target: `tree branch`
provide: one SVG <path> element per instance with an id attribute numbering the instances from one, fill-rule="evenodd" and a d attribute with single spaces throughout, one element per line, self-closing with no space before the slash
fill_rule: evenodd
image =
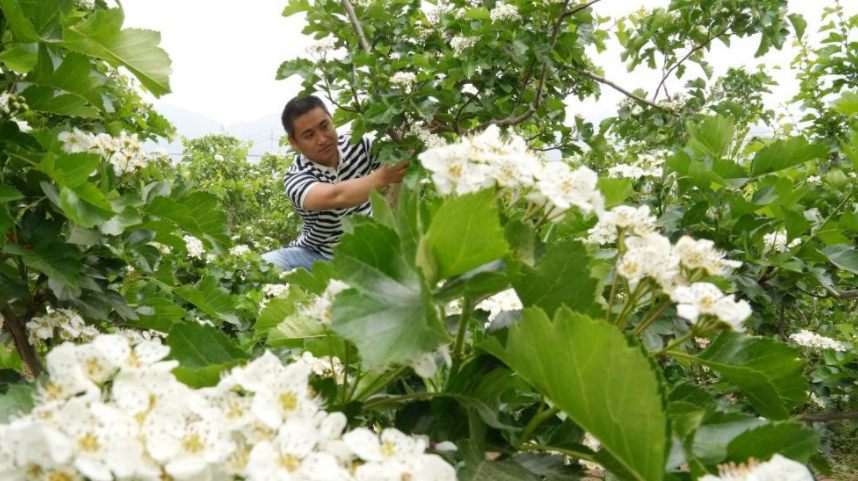
<path id="1" fill-rule="evenodd" d="M 831 286 L 832 287 L 826 287 L 826 289 L 831 295 L 829 296 L 844 300 L 849 299 L 854 299 L 858 298 L 858 290 L 841 291 L 835 287 Z"/>
<path id="2" fill-rule="evenodd" d="M 666 81 L 675 70 L 697 52 L 709 45 L 711 42 L 727 33 L 732 27 L 732 23 L 719 33 L 713 36 L 710 34 L 706 41 L 705 41 L 691 49 L 691 51 L 669 69 L 663 77 L 655 91 L 653 102 L 657 99 L 659 91 L 661 90 Z"/>
<path id="3" fill-rule="evenodd" d="M 363 32 L 362 28 L 354 9 L 349 0 L 341 0 L 341 2 L 348 15 L 354 29 L 359 38 L 360 44 L 364 52 L 371 53 L 370 47 Z"/>
<path id="4" fill-rule="evenodd" d="M 801 421 L 814 422 L 826 422 L 838 420 L 858 419 L 858 411 L 848 411 L 846 412 L 834 412 L 819 414 L 805 414 L 800 417 Z"/>
<path id="5" fill-rule="evenodd" d="M 591 0 L 585 4 L 581 5 L 563 13 L 560 17 L 566 17 L 571 16 L 579 12 L 589 8 L 593 5 L 601 1 L 602 0 Z"/>
<path id="6" fill-rule="evenodd" d="M 571 67 L 579 73 L 595 81 L 608 86 L 636 101 L 660 110 L 666 113 L 671 113 L 661 106 L 629 91 L 614 83 L 590 71 L 573 67 Z"/>
<path id="7" fill-rule="evenodd" d="M 30 321 L 34 316 L 38 307 L 43 301 L 43 296 L 40 291 L 33 300 L 33 303 L 23 316 L 18 316 L 10 309 L 3 309 L 0 313 L 0 320 L 4 326 L 6 326 L 12 335 L 16 348 L 22 360 L 27 366 L 34 377 L 38 377 L 43 370 L 43 365 L 39 356 L 29 341 L 26 329 L 26 323 Z"/>

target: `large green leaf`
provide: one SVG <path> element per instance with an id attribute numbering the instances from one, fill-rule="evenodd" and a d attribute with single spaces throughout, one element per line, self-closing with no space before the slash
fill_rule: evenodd
<path id="1" fill-rule="evenodd" d="M 226 290 L 218 286 L 217 281 L 214 277 L 206 276 L 196 286 L 186 285 L 181 286 L 175 289 L 174 293 L 180 297 L 214 318 L 218 318 L 233 324 L 239 324 L 239 320 L 235 313 L 235 301 Z"/>
<path id="2" fill-rule="evenodd" d="M 166 343 L 170 348 L 169 358 L 180 362 L 180 366 L 173 371 L 179 380 L 193 387 L 201 387 L 215 385 L 223 371 L 241 362 L 247 358 L 246 354 L 234 344 L 233 340 L 221 331 L 213 327 L 199 324 L 195 322 L 176 323 L 170 330 L 167 337 Z"/>
<path id="3" fill-rule="evenodd" d="M 844 114 L 851 115 L 858 114 L 858 93 L 846 91 L 842 93 L 841 98 L 834 102 L 834 108 Z"/>
<path id="4" fill-rule="evenodd" d="M 744 462 L 751 458 L 758 460 L 768 459 L 776 453 L 805 463 L 816 451 L 820 442 L 820 435 L 816 430 L 795 422 L 775 422 L 754 428 L 743 433 L 730 442 L 727 448 L 728 460 L 735 462 Z"/>
<path id="5" fill-rule="evenodd" d="M 780 140 L 768 146 L 756 154 L 751 166 L 751 174 L 756 176 L 786 169 L 811 160 L 822 158 L 828 153 L 828 148 L 821 145 L 812 145 L 803 137 L 795 137 L 788 140 Z"/>
<path id="6" fill-rule="evenodd" d="M 421 248 L 428 257 L 430 264 L 435 268 L 435 272 L 426 274 L 431 279 L 446 278 L 462 274 L 506 255 L 509 249 L 499 222 L 497 210 L 494 201 L 494 191 L 486 190 L 450 199 L 445 202 L 434 216 L 426 235 L 422 240 Z"/>
<path id="7" fill-rule="evenodd" d="M 172 71 L 170 66 L 171 62 L 167 53 L 157 46 L 160 42 L 160 33 L 153 31 L 137 29 L 122 29 L 124 13 L 121 7 L 97 12 L 80 24 L 66 28 L 64 33 L 63 46 L 70 50 L 107 61 L 115 66 L 124 66 L 136 76 L 142 84 L 157 97 L 170 92 L 169 77 Z"/>
<path id="8" fill-rule="evenodd" d="M 438 319 L 428 286 L 417 269 L 405 260 L 399 237 L 391 228 L 376 224 L 365 224 L 355 228 L 352 233 L 345 235 L 336 249 L 333 262 L 334 276 L 354 287 L 337 295 L 332 310 L 333 317 L 332 326 L 333 330 L 356 345 L 365 364 L 372 366 L 391 363 L 403 363 L 415 358 L 420 354 L 435 350 L 448 336 Z"/>
<path id="9" fill-rule="evenodd" d="M 104 195 L 102 191 L 89 182 L 84 183 L 72 188 L 63 187 L 60 191 L 60 206 L 65 214 L 72 220 L 83 227 L 91 228 L 104 223 L 115 215 L 109 202 Z"/>
<path id="10" fill-rule="evenodd" d="M 206 238 L 221 244 L 229 244 L 226 215 L 219 205 L 216 197 L 206 192 L 195 192 L 178 200 L 165 197 L 157 197 L 145 208 L 148 213 L 171 221 L 199 238 Z"/>
<path id="11" fill-rule="evenodd" d="M 294 314 L 299 304 L 306 300 L 306 296 L 298 289 L 293 286 L 289 286 L 287 296 L 270 299 L 260 313 L 253 327 L 256 338 L 263 338 L 268 335 L 268 332 L 283 322 L 285 318 Z"/>
<path id="12" fill-rule="evenodd" d="M 750 403 L 761 415 L 770 419 L 784 419 L 790 416 L 790 409 L 804 403 L 806 399 L 807 383 L 803 375 L 804 362 L 796 349 L 786 344 L 767 338 L 755 338 L 732 332 L 724 332 L 702 353 L 694 359 L 698 362 L 716 371 L 741 389 Z"/>
<path id="13" fill-rule="evenodd" d="M 177 360 L 186 368 L 201 368 L 246 359 L 246 355 L 234 342 L 231 338 L 217 328 L 193 322 L 182 322 L 174 325 L 170 330 L 166 340 L 166 345 L 170 347 L 170 358 Z"/>
<path id="14" fill-rule="evenodd" d="M 688 144 L 689 148 L 700 157 L 706 156 L 716 159 L 722 158 L 733 142 L 733 138 L 735 130 L 733 118 L 719 116 L 715 116 L 707 117 L 699 123 L 689 123 L 687 126 L 691 139 Z"/>
<path id="15" fill-rule="evenodd" d="M 288 17 L 297 13 L 309 11 L 313 7 L 309 1 L 309 0 L 290 0 L 286 7 L 284 9 L 282 13 L 283 17 Z"/>
<path id="16" fill-rule="evenodd" d="M 77 153 L 75 154 L 58 154 L 47 153 L 37 168 L 41 171 L 48 175 L 61 187 L 68 187 L 73 188 L 85 183 L 101 163 L 101 157 L 96 154 Z"/>
<path id="17" fill-rule="evenodd" d="M 25 89 L 22 93 L 31 109 L 35 111 L 50 113 L 59 115 L 92 119 L 99 118 L 99 112 L 94 108 L 89 106 L 86 101 L 75 95 L 58 93 L 53 88 L 42 86 L 34 85 Z"/>
<path id="18" fill-rule="evenodd" d="M 69 52 L 63 59 L 59 67 L 54 72 L 53 63 L 46 47 L 42 45 L 39 54 L 42 58 L 39 62 L 39 68 L 34 79 L 27 81 L 24 85 L 30 84 L 52 89 L 53 93 L 46 101 L 50 103 L 57 102 L 65 102 L 63 98 L 70 97 L 81 105 L 91 105 L 100 110 L 104 110 L 104 102 L 99 89 L 105 82 L 103 77 L 93 75 L 90 59 L 83 55 Z"/>
<path id="19" fill-rule="evenodd" d="M 625 178 L 619 179 L 607 177 L 601 177 L 598 181 L 597 186 L 599 190 L 603 195 L 605 199 L 605 207 L 610 208 L 624 202 L 634 191 L 633 185 L 631 180 Z"/>
<path id="20" fill-rule="evenodd" d="M 28 413 L 34 408 L 35 404 L 33 397 L 34 389 L 28 385 L 10 385 L 6 393 L 0 395 L 0 423 L 9 423 L 12 419 Z M 5 350 L 5 345 L 1 347 Z"/>
<path id="21" fill-rule="evenodd" d="M 31 71 L 36 66 L 37 58 L 38 44 L 34 43 L 12 43 L 0 53 L 0 62 L 2 62 L 11 70 L 23 75 Z"/>
<path id="22" fill-rule="evenodd" d="M 0 0 L 0 8 L 4 17 L 6 20 L 14 38 L 18 41 L 23 42 L 37 42 L 39 38 L 33 25 L 24 13 L 18 0 Z"/>
<path id="23" fill-rule="evenodd" d="M 540 260 L 536 269 L 523 264 L 521 276 L 512 283 L 520 299 L 525 307 L 540 307 L 551 317 L 563 304 L 575 311 L 587 313 L 597 312 L 599 308 L 595 300 L 598 281 L 591 277 L 587 262 L 589 258 L 584 245 L 577 241 L 570 240 L 550 245 L 547 252 Z"/>
<path id="24" fill-rule="evenodd" d="M 611 325 L 565 309 L 558 310 L 553 323 L 541 309 L 526 309 L 522 323 L 510 327 L 505 346 L 496 338 L 490 338 L 480 346 L 503 361 L 566 413 L 574 422 L 595 436 L 601 443 L 603 456 L 622 469 L 625 476 L 639 480 L 662 480 L 670 441 L 664 390 L 655 369 L 642 348 Z"/>
<path id="25" fill-rule="evenodd" d="M 16 200 L 23 198 L 23 194 L 19 190 L 14 187 L 0 184 L 0 203 L 4 203 Z"/>
<path id="26" fill-rule="evenodd" d="M 820 252 L 824 255 L 837 267 L 853 273 L 858 274 L 858 251 L 853 247 L 849 245 L 833 245 L 821 249 Z"/>
<path id="27" fill-rule="evenodd" d="M 20 256 L 25 265 L 30 268 L 43 273 L 51 279 L 76 290 L 80 285 L 80 275 L 82 267 L 77 258 L 78 250 L 72 245 L 61 243 L 56 243 L 54 239 L 40 239 L 37 243 L 30 245 L 22 245 L 18 243 L 10 243 L 6 245 L 3 251 L 8 254 Z"/>

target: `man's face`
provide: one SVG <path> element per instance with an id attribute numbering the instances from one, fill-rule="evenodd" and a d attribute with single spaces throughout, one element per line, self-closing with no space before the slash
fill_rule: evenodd
<path id="1" fill-rule="evenodd" d="M 300 152 L 307 158 L 317 163 L 333 167 L 338 163 L 338 137 L 330 116 L 321 108 L 317 107 L 302 115 L 294 120 L 294 138 L 289 135 L 289 141 L 292 147 Z"/>

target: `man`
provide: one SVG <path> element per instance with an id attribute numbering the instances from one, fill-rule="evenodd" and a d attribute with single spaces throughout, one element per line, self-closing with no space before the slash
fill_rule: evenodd
<path id="1" fill-rule="evenodd" d="M 287 103 L 281 116 L 291 146 L 300 153 L 287 171 L 284 181 L 285 192 L 304 223 L 300 236 L 288 247 L 264 254 L 265 260 L 285 270 L 301 267 L 310 269 L 315 260 L 330 261 L 333 247 L 343 235 L 342 218 L 349 215 L 372 215 L 369 199 L 370 192 L 402 181 L 409 163 L 405 162 L 392 166 L 384 165 L 371 155 L 371 140 L 365 137 L 352 146 L 349 135 L 338 136 L 327 108 L 317 96 L 295 97 Z"/>

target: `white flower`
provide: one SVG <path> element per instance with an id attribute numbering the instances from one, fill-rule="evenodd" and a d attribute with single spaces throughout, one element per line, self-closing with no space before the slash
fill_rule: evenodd
<path id="1" fill-rule="evenodd" d="M 791 334 L 788 338 L 800 346 L 823 350 L 826 349 L 831 349 L 839 352 L 843 352 L 847 351 L 846 346 L 842 343 L 833 339 L 817 334 L 807 330 L 802 330 L 797 333 Z"/>
<path id="2" fill-rule="evenodd" d="M 520 20 L 521 16 L 515 6 L 501 2 L 497 2 L 495 8 L 491 9 L 490 15 L 492 22 L 508 20 L 511 21 L 516 20 Z"/>
<path id="3" fill-rule="evenodd" d="M 689 286 L 680 286 L 671 293 L 671 297 L 677 304 L 677 314 L 681 317 L 686 319 L 692 323 L 697 323 L 701 315 L 710 315 L 729 325 L 735 330 L 740 331 L 744 330 L 741 323 L 751 315 L 752 311 L 749 304 L 745 300 L 736 301 L 733 295 L 726 295 L 712 283 L 697 282 Z"/>
<path id="4" fill-rule="evenodd" d="M 779 455 L 775 454 L 768 462 L 759 463 L 750 459 L 746 465 L 719 465 L 719 476 L 707 475 L 701 477 L 699 481 L 813 481 L 813 476 L 808 468 L 802 464 Z"/>
<path id="5" fill-rule="evenodd" d="M 394 74 L 390 79 L 392 84 L 399 87 L 405 91 L 410 91 L 417 81 L 417 77 L 415 73 L 401 71 Z"/>
<path id="6" fill-rule="evenodd" d="M 305 306 L 300 312 L 307 316 L 318 320 L 324 325 L 330 325 L 332 318 L 332 314 L 331 309 L 333 302 L 335 296 L 344 290 L 349 288 L 350 286 L 339 280 L 333 279 L 329 284 L 324 293 L 311 301 L 309 305 Z"/>
<path id="7" fill-rule="evenodd" d="M 330 37 L 321 40 L 311 45 L 306 48 L 306 52 L 311 55 L 322 57 L 329 52 L 333 51 L 335 47 L 336 42 L 336 38 Z"/>
<path id="8" fill-rule="evenodd" d="M 229 250 L 229 254 L 233 256 L 241 256 L 252 251 L 249 246 L 242 244 L 235 246 Z"/>
<path id="9" fill-rule="evenodd" d="M 455 36 L 450 40 L 450 45 L 454 52 L 455 57 L 461 56 L 464 51 L 473 47 L 476 43 L 478 39 L 477 37 L 469 37 Z"/>
<path id="10" fill-rule="evenodd" d="M 201 241 L 195 237 L 190 235 L 185 235 L 183 238 L 186 244 L 186 247 L 188 252 L 188 256 L 192 258 L 203 259 L 203 255 L 205 251 L 204 247 Z"/>
<path id="11" fill-rule="evenodd" d="M 75 128 L 71 132 L 65 131 L 58 134 L 58 140 L 63 142 L 63 150 L 68 153 L 78 153 L 89 152 L 95 146 L 94 137 L 90 134 L 81 131 Z"/>
<path id="12" fill-rule="evenodd" d="M 446 140 L 442 137 L 433 133 L 428 129 L 421 126 L 417 123 L 412 121 L 409 125 L 409 128 L 406 135 L 417 137 L 424 145 L 428 149 L 440 147 L 446 145 Z"/>
<path id="13" fill-rule="evenodd" d="M 469 95 L 476 95 L 480 92 L 479 91 L 473 84 L 468 83 L 464 85 L 463 85 L 461 89 L 462 92 Z"/>
<path id="14" fill-rule="evenodd" d="M 263 286 L 263 292 L 266 297 L 280 297 L 284 294 L 288 292 L 289 288 L 289 284 L 267 284 Z"/>
<path id="15" fill-rule="evenodd" d="M 333 356 L 333 361 L 328 355 L 317 359 L 310 351 L 306 351 L 300 355 L 292 357 L 297 363 L 303 365 L 308 368 L 314 373 L 319 376 L 332 377 L 339 384 L 343 383 L 344 373 L 344 367 L 339 358 Z"/>
<path id="16" fill-rule="evenodd" d="M 553 220 L 559 220 L 566 211 L 573 206 L 585 213 L 594 212 L 598 213 L 604 211 L 604 199 L 596 186 L 598 179 L 598 175 L 587 167 L 581 167 L 573 171 L 565 164 L 556 162 L 547 164 L 545 169 L 537 176 L 536 189 L 528 195 L 528 199 L 539 205 L 545 205 Z"/>
<path id="17" fill-rule="evenodd" d="M 350 450 L 365 462 L 359 465 L 355 471 L 355 479 L 362 480 L 391 479 L 390 480 L 408 479 L 412 481 L 429 481 L 456 480 L 455 470 L 438 456 L 425 454 L 426 445 L 424 441 L 410 437 L 393 428 L 384 429 L 380 436 L 365 428 L 358 428 L 344 435 L 343 440 Z"/>
<path id="18" fill-rule="evenodd" d="M 808 184 L 818 186 L 822 184 L 822 180 L 820 176 L 810 176 L 806 179 Z"/>
<path id="19" fill-rule="evenodd" d="M 489 311 L 489 314 L 487 326 L 493 322 L 502 312 L 519 310 L 523 309 L 522 303 L 514 289 L 510 288 L 480 302 L 476 307 L 483 310 Z"/>
<path id="20" fill-rule="evenodd" d="M 715 249 L 713 241 L 702 239 L 696 240 L 688 236 L 683 236 L 674 247 L 674 253 L 680 257 L 683 267 L 693 270 L 696 269 L 704 269 L 709 275 L 724 276 L 729 276 L 734 270 L 742 266 L 742 262 L 734 261 L 724 259 L 725 254 Z"/>
<path id="21" fill-rule="evenodd" d="M 599 450 L 601 446 L 600 442 L 591 434 L 589 432 L 585 432 L 585 435 L 583 440 L 583 444 L 594 452 Z M 579 460 L 579 464 L 580 464 L 591 470 L 598 469 L 599 465 L 591 461 Z"/>
<path id="22" fill-rule="evenodd" d="M 13 121 L 18 127 L 20 131 L 25 133 L 28 132 L 32 131 L 32 127 L 25 121 L 20 120 L 16 119 L 13 119 Z"/>
<path id="23" fill-rule="evenodd" d="M 787 234 L 785 231 L 781 230 L 764 235 L 764 247 L 763 252 L 776 253 L 782 253 L 787 251 L 800 244 L 801 242 L 801 238 L 797 238 L 787 244 Z"/>
<path id="24" fill-rule="evenodd" d="M 814 404 L 821 409 L 825 409 L 826 408 L 826 404 L 824 400 L 818 397 L 815 392 L 810 392 L 809 395 L 809 401 Z"/>

